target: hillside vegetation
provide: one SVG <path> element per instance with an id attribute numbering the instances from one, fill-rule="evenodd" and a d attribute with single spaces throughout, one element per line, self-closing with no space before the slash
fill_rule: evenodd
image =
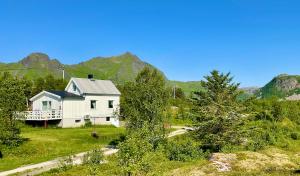
<path id="1" fill-rule="evenodd" d="M 57 59 L 52 59 L 46 54 L 37 52 L 29 55 L 18 62 L 14 63 L 0 63 L 0 71 L 2 72 L 7 71 L 19 77 L 24 76 L 31 80 L 51 74 L 56 78 L 62 78 L 62 70 L 65 69 L 65 77 L 67 80 L 73 77 L 85 77 L 89 74 L 94 74 L 95 79 L 108 79 L 117 84 L 123 84 L 129 81 L 133 81 L 139 72 L 146 66 L 154 68 L 156 67 L 141 60 L 139 57 L 129 52 L 117 56 L 107 57 L 95 57 L 77 64 L 68 65 L 62 63 Z M 262 98 L 269 98 L 273 97 L 282 98 L 287 98 L 291 100 L 299 100 L 300 96 L 294 96 L 300 93 L 300 75 L 292 75 L 282 74 L 274 78 L 262 88 L 250 87 L 241 89 L 246 93 L 243 94 L 241 100 L 253 95 Z M 167 85 L 171 87 L 175 86 L 181 88 L 188 97 L 192 91 L 198 91 L 202 89 L 200 81 L 189 81 L 185 82 L 173 80 L 168 80 L 166 76 L 164 76 L 167 81 Z"/>
<path id="2" fill-rule="evenodd" d="M 270 97 L 285 98 L 291 96 L 295 94 L 299 94 L 300 92 L 300 76 L 298 75 L 289 75 L 283 74 L 274 78 L 267 84 L 262 88 L 261 89 L 258 95 L 259 96 L 263 98 L 272 98 Z"/>
<path id="3" fill-rule="evenodd" d="M 116 56 L 108 57 L 95 57 L 86 61 L 75 64 L 70 65 L 62 64 L 58 59 L 52 59 L 47 55 L 43 53 L 33 53 L 24 58 L 16 63 L 0 63 L 0 71 L 7 71 L 19 77 L 24 76 L 31 80 L 36 79 L 40 77 L 44 77 L 49 74 L 52 74 L 56 78 L 62 78 L 62 71 L 64 67 L 65 73 L 65 77 L 67 80 L 73 77 L 87 77 L 88 74 L 94 74 L 95 79 L 108 79 L 112 81 L 117 84 L 123 84 L 129 81 L 133 81 L 139 72 L 146 66 L 154 68 L 152 65 L 143 61 L 139 57 L 129 52 Z M 199 87 L 200 83 L 196 81 L 190 82 L 168 81 L 170 86 L 175 86 L 182 88 L 186 94 L 188 94 Z M 165 75 L 165 79 L 167 79 Z"/>

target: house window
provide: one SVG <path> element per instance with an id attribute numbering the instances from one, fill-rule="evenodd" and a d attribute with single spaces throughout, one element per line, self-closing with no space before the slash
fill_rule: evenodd
<path id="1" fill-rule="evenodd" d="M 80 120 L 75 120 L 75 123 L 80 123 L 82 121 Z"/>
<path id="2" fill-rule="evenodd" d="M 42 110 L 44 111 L 51 110 L 51 101 L 42 101 Z"/>
<path id="3" fill-rule="evenodd" d="M 106 117 L 106 121 L 110 121 L 110 117 Z"/>
<path id="4" fill-rule="evenodd" d="M 73 84 L 73 91 L 76 92 L 77 90 L 77 88 L 75 84 Z"/>
<path id="5" fill-rule="evenodd" d="M 91 100 L 90 103 L 90 108 L 92 109 L 96 109 L 96 100 Z"/>
<path id="6" fill-rule="evenodd" d="M 113 100 L 109 100 L 108 102 L 108 106 L 109 108 L 113 108 Z"/>

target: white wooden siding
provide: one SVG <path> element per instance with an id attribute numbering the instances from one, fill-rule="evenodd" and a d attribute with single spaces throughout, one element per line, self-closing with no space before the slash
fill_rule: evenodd
<path id="1" fill-rule="evenodd" d="M 79 87 L 77 87 L 74 83 L 74 81 L 71 81 L 70 85 L 68 86 L 70 87 L 67 87 L 66 91 L 77 95 L 80 95 Z M 75 85 L 76 87 L 76 91 L 73 90 L 73 85 Z"/>
<path id="2" fill-rule="evenodd" d="M 84 110 L 85 115 L 89 115 L 95 117 L 100 117 L 113 116 L 115 112 L 119 111 L 119 96 L 109 96 L 105 95 L 101 96 L 90 95 L 86 95 L 85 98 L 84 105 L 85 103 L 85 112 Z M 96 109 L 91 109 L 90 105 L 91 101 L 92 100 L 96 100 Z M 113 100 L 113 108 L 109 108 L 108 106 L 108 102 L 109 100 Z"/>
<path id="3" fill-rule="evenodd" d="M 38 97 L 37 98 L 34 102 L 33 100 L 32 109 L 34 111 L 42 111 L 42 102 L 45 101 L 51 101 L 51 109 L 58 110 L 59 110 L 63 107 L 61 107 L 62 103 L 61 104 L 61 99 L 57 97 L 50 94 L 45 93 L 43 94 L 42 94 Z"/>

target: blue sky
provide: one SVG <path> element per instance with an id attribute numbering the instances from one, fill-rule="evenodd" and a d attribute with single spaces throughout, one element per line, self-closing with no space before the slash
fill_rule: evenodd
<path id="1" fill-rule="evenodd" d="M 235 76 L 235 80 L 242 83 L 242 86 L 262 86 L 275 76 L 282 73 L 295 74 L 300 74 L 300 1 L 294 0 L 172 0 L 109 0 L 105 1 L 97 0 L 23 0 L 0 0 L 0 62 L 15 62 L 32 52 L 45 52 L 52 58 L 58 58 L 62 63 L 73 64 L 97 56 L 108 56 L 117 55 L 129 51 L 135 54 L 145 61 L 154 65 L 163 71 L 169 79 L 185 81 L 192 80 L 199 80 L 211 70 L 216 69 L 226 72 L 230 71 Z"/>

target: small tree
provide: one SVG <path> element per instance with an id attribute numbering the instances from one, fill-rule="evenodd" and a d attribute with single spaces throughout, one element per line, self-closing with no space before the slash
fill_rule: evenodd
<path id="1" fill-rule="evenodd" d="M 206 91 L 195 92 L 193 97 L 194 103 L 194 111 L 197 117 L 198 123 L 197 129 L 195 135 L 196 138 L 202 140 L 205 146 L 213 150 L 220 150 L 224 145 L 229 144 L 234 144 L 239 142 L 237 128 L 240 121 L 240 106 L 237 97 L 239 94 L 238 88 L 239 84 L 232 83 L 233 78 L 230 75 L 230 73 L 224 74 L 215 70 L 212 71 L 210 76 L 205 76 L 205 81 L 201 82 L 202 86 Z"/>
<path id="2" fill-rule="evenodd" d="M 151 161 L 149 160 L 153 147 L 148 138 L 149 138 L 149 134 L 148 129 L 144 128 L 134 132 L 130 133 L 127 137 L 125 141 L 120 144 L 119 147 L 118 157 L 119 165 L 124 173 L 128 175 L 129 176 L 139 174 L 144 174 L 150 171 L 151 167 Z"/>
<path id="3" fill-rule="evenodd" d="M 161 73 L 158 70 L 146 67 L 137 75 L 135 82 L 131 82 L 126 84 L 123 88 L 121 104 L 121 115 L 126 118 L 127 122 L 127 129 L 129 133 L 138 130 L 142 128 L 147 127 L 149 131 L 152 131 L 152 138 L 150 139 L 153 144 L 159 141 L 164 138 L 164 132 L 163 123 L 165 119 L 165 115 L 164 113 L 167 106 L 169 95 L 168 97 L 168 92 L 165 86 L 165 79 Z"/>
<path id="4" fill-rule="evenodd" d="M 13 146 L 18 145 L 21 139 L 19 135 L 20 133 L 15 116 L 15 111 L 23 111 L 26 107 L 26 95 L 28 94 L 27 83 L 26 81 L 15 78 L 8 73 L 4 73 L 0 78 L 0 132 L 1 130 L 0 137 L 0 143 L 3 144 Z"/>

